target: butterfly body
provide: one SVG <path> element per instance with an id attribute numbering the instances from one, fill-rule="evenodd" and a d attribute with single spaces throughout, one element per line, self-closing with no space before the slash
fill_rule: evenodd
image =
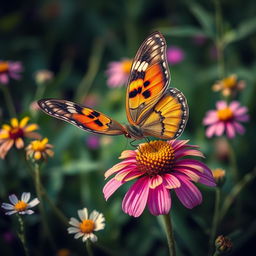
<path id="1" fill-rule="evenodd" d="M 168 88 L 170 78 L 170 74 L 166 57 L 166 41 L 160 32 L 154 32 L 143 42 L 136 55 L 133 62 L 127 88 L 126 99 L 126 109 L 128 124 L 123 125 L 104 114 L 95 110 L 70 101 L 54 99 L 42 99 L 37 102 L 40 108 L 47 114 L 70 123 L 84 130 L 96 133 L 110 135 L 124 135 L 129 138 L 137 139 L 141 139 L 149 136 L 153 136 L 162 139 L 174 139 L 181 135 L 185 127 L 188 117 L 188 106 L 185 96 L 177 88 Z"/>

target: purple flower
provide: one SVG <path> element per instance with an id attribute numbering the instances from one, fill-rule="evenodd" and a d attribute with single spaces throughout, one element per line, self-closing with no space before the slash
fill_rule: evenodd
<path id="1" fill-rule="evenodd" d="M 224 101 L 218 101 L 216 104 L 216 110 L 211 110 L 206 113 L 206 116 L 203 121 L 204 126 L 205 125 L 209 127 L 206 130 L 206 137 L 212 137 L 213 135 L 220 136 L 225 132 L 228 138 L 235 138 L 236 133 L 243 134 L 245 131 L 244 127 L 239 122 L 246 122 L 249 120 L 249 116 L 247 113 L 247 107 L 241 106 L 238 101 L 232 101 L 229 105 Z"/>
<path id="2" fill-rule="evenodd" d="M 0 83 L 4 84 L 8 84 L 10 78 L 17 80 L 18 80 L 22 77 L 21 76 L 19 73 L 23 71 L 23 68 L 21 62 L 15 61 L 16 62 L 10 61 L 4 61 L 0 60 Z"/>
<path id="3" fill-rule="evenodd" d="M 167 49 L 167 59 L 170 64 L 173 65 L 177 64 L 183 61 L 185 57 L 184 51 L 180 48 L 175 46 L 172 46 Z"/>
<path id="4" fill-rule="evenodd" d="M 215 186 L 215 182 L 210 169 L 203 163 L 197 160 L 186 158 L 190 156 L 203 157 L 203 154 L 199 151 L 197 146 L 187 144 L 188 141 L 182 140 L 172 140 L 168 141 L 152 141 L 149 143 L 140 144 L 138 150 L 127 150 L 121 153 L 120 159 L 125 159 L 114 166 L 105 173 L 105 177 L 107 178 L 114 174 L 116 175 L 107 182 L 103 189 L 104 196 L 106 200 L 121 186 L 125 183 L 135 179 L 134 183 L 124 197 L 122 205 L 123 211 L 128 214 L 135 217 L 139 217 L 142 213 L 147 205 L 151 214 L 156 215 L 168 214 L 171 208 L 171 197 L 170 190 L 174 190 L 177 196 L 183 205 L 190 209 L 194 207 L 202 202 L 202 196 L 200 191 L 192 182 L 198 182 L 210 186 Z"/>
<path id="5" fill-rule="evenodd" d="M 100 143 L 100 141 L 99 136 L 95 135 L 89 135 L 87 138 L 86 143 L 88 147 L 88 148 L 93 149 L 97 149 L 99 147 Z"/>

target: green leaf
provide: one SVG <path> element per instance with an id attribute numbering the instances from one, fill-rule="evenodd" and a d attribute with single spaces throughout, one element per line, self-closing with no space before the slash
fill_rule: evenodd
<path id="1" fill-rule="evenodd" d="M 190 5 L 190 9 L 192 13 L 193 13 L 195 17 L 201 25 L 203 29 L 205 34 L 212 38 L 216 37 L 215 36 L 214 27 L 214 17 L 198 4 L 193 3 Z"/>
<path id="2" fill-rule="evenodd" d="M 164 28 L 159 28 L 159 31 L 165 35 L 168 36 L 187 37 L 189 37 L 199 35 L 205 35 L 204 31 L 198 28 L 190 26 L 182 26 L 182 27 Z"/>
<path id="3" fill-rule="evenodd" d="M 82 159 L 84 160 L 79 160 L 70 162 L 64 166 L 56 167 L 51 168 L 50 172 L 60 172 L 64 174 L 74 175 L 79 173 L 83 173 L 87 172 L 94 171 L 100 168 L 100 164 L 96 162 L 93 162 L 88 159 Z"/>
<path id="4" fill-rule="evenodd" d="M 256 32 L 256 18 L 254 17 L 255 18 L 251 18 L 241 23 L 236 30 L 233 30 L 226 33 L 224 37 L 224 41 L 226 45 L 233 42 L 241 40 L 252 34 Z"/>

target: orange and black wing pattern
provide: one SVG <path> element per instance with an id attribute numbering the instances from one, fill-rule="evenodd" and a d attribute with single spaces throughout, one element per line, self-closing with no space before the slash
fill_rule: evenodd
<path id="1" fill-rule="evenodd" d="M 136 55 L 133 61 L 127 89 L 126 103 L 126 107 L 127 117 L 130 124 L 135 125 L 140 125 L 147 116 L 151 109 L 161 97 L 167 88 L 170 80 L 170 75 L 167 61 L 166 60 L 166 42 L 163 36 L 160 32 L 154 32 L 143 42 Z"/>
<path id="2" fill-rule="evenodd" d="M 125 128 L 120 124 L 114 120 L 102 113 L 92 109 L 75 103 L 70 101 L 54 99 L 42 99 L 38 101 L 38 104 L 43 111 L 47 114 L 54 117 L 62 120 L 72 124 L 84 130 L 96 133 L 110 135 L 117 135 L 126 134 Z"/>
<path id="3" fill-rule="evenodd" d="M 143 122 L 141 127 L 142 131 L 145 136 L 152 136 L 157 137 L 163 139 L 175 139 L 181 135 L 186 125 L 188 118 L 189 114 L 189 110 L 187 102 L 185 97 L 182 92 L 175 88 L 169 88 L 162 97 L 153 108 L 151 112 L 148 116 Z"/>

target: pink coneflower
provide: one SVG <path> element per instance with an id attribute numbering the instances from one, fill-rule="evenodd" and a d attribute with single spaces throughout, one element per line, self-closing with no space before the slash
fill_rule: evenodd
<path id="1" fill-rule="evenodd" d="M 178 64 L 184 60 L 185 56 L 184 52 L 181 48 L 174 46 L 172 46 L 167 49 L 167 58 L 168 62 L 172 65 Z"/>
<path id="2" fill-rule="evenodd" d="M 126 84 L 129 76 L 132 63 L 132 60 L 128 59 L 123 59 L 122 61 L 110 62 L 106 71 L 106 73 L 108 77 L 107 81 L 107 85 L 112 88 L 116 87 L 120 87 Z"/>
<path id="3" fill-rule="evenodd" d="M 184 206 L 190 209 L 194 207 L 202 202 L 202 196 L 200 190 L 191 182 L 198 182 L 210 186 L 215 186 L 215 182 L 213 178 L 211 170 L 203 163 L 197 160 L 185 158 L 182 157 L 192 156 L 203 157 L 203 154 L 199 151 L 197 146 L 187 144 L 188 140 L 172 140 L 168 141 L 152 141 L 149 143 L 140 144 L 137 150 L 127 150 L 122 153 L 120 157 L 123 161 L 115 165 L 104 174 L 106 178 L 114 174 L 116 175 L 104 186 L 103 192 L 106 200 L 123 184 L 130 180 L 137 179 L 126 194 L 123 200 L 122 207 L 124 212 L 132 216 L 137 217 L 141 215 L 147 205 L 152 215 L 160 215 L 169 213 L 171 206 L 171 196 L 169 190 L 174 189 L 179 199 Z"/>
<path id="4" fill-rule="evenodd" d="M 4 84 L 8 84 L 10 78 L 17 80 L 18 80 L 22 77 L 21 76 L 19 73 L 23 71 L 23 68 L 21 63 L 17 61 L 13 62 L 14 61 L 4 61 L 0 60 L 0 83 Z"/>
<path id="5" fill-rule="evenodd" d="M 229 105 L 224 101 L 217 101 L 216 106 L 217 110 L 211 110 L 206 113 L 206 116 L 203 121 L 203 124 L 209 126 L 206 130 L 206 137 L 212 137 L 213 135 L 220 136 L 225 132 L 228 138 L 235 138 L 236 133 L 243 134 L 245 131 L 244 127 L 239 122 L 246 122 L 250 119 L 247 113 L 247 107 L 241 106 L 238 101 L 232 101 Z"/>

